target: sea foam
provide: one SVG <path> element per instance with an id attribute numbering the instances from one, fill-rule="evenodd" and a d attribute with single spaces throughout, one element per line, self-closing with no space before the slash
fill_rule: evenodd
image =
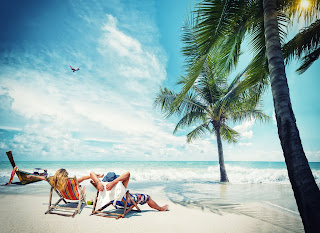
<path id="1" fill-rule="evenodd" d="M 131 182 L 169 182 L 173 181 L 198 182 L 220 182 L 220 169 L 218 164 L 210 162 L 205 163 L 195 162 L 188 162 L 188 164 L 181 162 L 177 163 L 149 162 L 129 163 L 131 162 L 119 163 L 92 164 L 82 163 L 76 165 L 71 163 L 67 164 L 60 163 L 62 164 L 46 165 L 49 175 L 53 175 L 55 171 L 62 167 L 67 168 L 70 177 L 75 175 L 78 177 L 88 175 L 92 171 L 105 174 L 110 171 L 120 174 L 126 171 L 130 171 L 131 175 Z M 286 168 L 277 166 L 263 166 L 259 165 L 256 169 L 255 166 L 245 166 L 240 163 L 226 164 L 226 170 L 230 182 L 239 184 L 244 183 L 248 184 L 263 183 L 271 183 L 290 184 Z M 0 169 L 0 182 L 3 183 L 8 181 L 11 173 L 10 168 Z M 320 184 L 320 169 L 312 169 L 315 180 L 317 184 Z"/>

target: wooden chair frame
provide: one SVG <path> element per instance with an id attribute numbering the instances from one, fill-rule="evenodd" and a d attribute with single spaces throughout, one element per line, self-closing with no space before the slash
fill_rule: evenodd
<path id="1" fill-rule="evenodd" d="M 131 210 L 139 212 L 141 212 L 141 211 L 137 204 L 132 198 L 128 189 L 126 192 L 125 197 L 126 200 L 124 204 L 123 213 L 121 214 L 110 212 L 108 212 L 102 211 L 106 208 L 111 205 L 112 205 L 112 202 L 110 202 L 105 205 L 97 210 L 96 211 L 96 206 L 99 193 L 99 190 L 97 190 L 97 194 L 94 202 L 93 209 L 91 215 L 95 215 L 103 217 L 113 218 L 117 219 L 121 218 L 125 218 L 125 215 L 131 211 Z M 97 188 L 97 185 L 92 181 L 90 181 L 91 184 L 96 188 Z M 130 207 L 129 208 L 128 203 L 129 199 L 131 204 L 132 203 Z M 118 208 L 118 207 L 113 205 L 117 210 Z M 136 210 L 133 209 L 135 206 Z"/>
<path id="2" fill-rule="evenodd" d="M 51 186 L 48 209 L 45 213 L 46 214 L 55 214 L 64 216 L 68 216 L 74 218 L 74 216 L 78 213 L 80 213 L 82 205 L 83 204 L 87 205 L 85 198 L 85 195 L 75 175 L 74 177 L 73 177 L 68 177 L 68 179 L 74 179 L 76 183 L 79 193 L 79 200 L 70 200 L 63 197 L 58 190 L 53 187 L 47 179 L 48 182 Z M 62 200 L 65 204 L 74 203 L 78 202 L 77 207 L 69 207 L 59 206 L 59 204 Z M 53 190 L 56 192 L 59 197 L 59 199 L 56 203 L 52 204 L 52 200 Z M 51 212 L 55 210 L 66 211 L 70 211 L 73 213 L 69 214 L 65 213 L 61 213 Z"/>

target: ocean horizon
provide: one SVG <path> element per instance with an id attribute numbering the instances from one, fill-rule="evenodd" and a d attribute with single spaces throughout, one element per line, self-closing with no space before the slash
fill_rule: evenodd
<path id="1" fill-rule="evenodd" d="M 15 161 L 18 168 L 32 173 L 34 168 L 40 168 L 47 169 L 49 175 L 53 175 L 55 171 L 61 168 L 67 169 L 70 175 L 82 176 L 87 175 L 92 171 L 99 173 L 106 173 L 111 170 L 119 174 L 129 170 L 132 174 L 131 181 L 183 181 L 185 180 L 219 182 L 220 176 L 218 161 Z M 287 173 L 286 162 L 257 161 L 226 161 L 225 164 L 230 183 L 277 183 L 290 184 Z M 12 167 L 9 161 L 0 161 L 0 184 L 8 181 L 12 170 Z M 308 162 L 315 178 L 317 184 L 320 184 L 320 162 Z"/>

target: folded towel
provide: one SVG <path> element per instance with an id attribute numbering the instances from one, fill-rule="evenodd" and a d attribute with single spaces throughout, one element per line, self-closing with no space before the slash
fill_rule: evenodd
<path id="1" fill-rule="evenodd" d="M 121 201 L 126 192 L 126 188 L 124 186 L 122 182 L 118 182 L 116 186 L 110 191 L 114 190 L 114 196 L 113 203 L 114 207 L 116 205 L 116 201 Z"/>
<path id="2" fill-rule="evenodd" d="M 99 192 L 99 194 L 97 200 L 96 209 L 99 209 L 105 205 L 113 201 L 114 206 L 116 203 L 116 201 L 121 201 L 126 192 L 126 188 L 124 186 L 122 182 L 119 182 L 109 191 L 106 190 L 106 184 L 108 184 L 108 182 L 102 182 L 102 183 L 104 186 L 104 190 Z"/>

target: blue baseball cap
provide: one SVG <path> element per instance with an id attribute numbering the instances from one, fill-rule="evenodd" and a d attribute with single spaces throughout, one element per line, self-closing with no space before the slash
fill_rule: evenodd
<path id="1" fill-rule="evenodd" d="M 104 182 L 110 182 L 119 177 L 119 175 L 117 175 L 113 172 L 108 172 L 106 176 L 105 174 L 105 177 L 101 180 Z"/>

